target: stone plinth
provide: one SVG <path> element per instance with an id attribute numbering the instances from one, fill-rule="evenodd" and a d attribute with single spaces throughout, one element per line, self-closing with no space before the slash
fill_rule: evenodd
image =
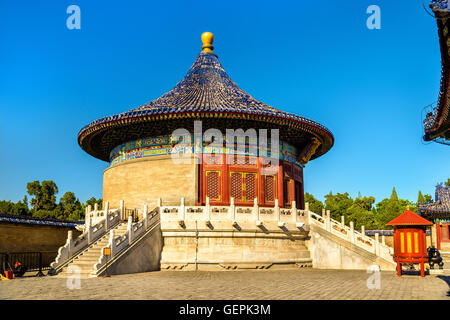
<path id="1" fill-rule="evenodd" d="M 212 221 L 208 224 L 202 220 L 188 220 L 182 227 L 177 221 L 162 221 L 161 226 L 164 243 L 161 259 L 161 270 L 219 270 L 285 268 L 310 267 L 312 263 L 309 252 L 305 245 L 305 240 L 308 236 L 309 228 L 297 228 L 295 223 L 286 223 L 284 227 L 280 228 L 277 222 L 264 222 L 261 227 L 256 227 L 256 221 L 237 221 L 234 226 L 232 221 Z"/>

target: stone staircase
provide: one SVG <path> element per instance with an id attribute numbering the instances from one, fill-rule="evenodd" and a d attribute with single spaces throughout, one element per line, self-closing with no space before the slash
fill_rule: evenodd
<path id="1" fill-rule="evenodd" d="M 101 257 L 103 248 L 107 247 L 109 240 L 111 234 L 107 233 L 97 241 L 87 248 L 83 253 L 78 256 L 70 263 L 62 269 L 58 276 L 65 277 L 71 276 L 79 272 L 80 277 L 96 276 L 93 274 L 94 270 L 94 265 L 98 262 L 100 257 Z M 113 229 L 116 236 L 123 236 L 127 231 L 127 222 L 122 222 Z"/>
<path id="2" fill-rule="evenodd" d="M 309 243 L 309 248 L 313 262 L 313 268 L 326 269 L 366 269 L 373 265 L 378 265 L 381 270 L 395 271 L 396 265 L 393 259 L 393 248 L 386 245 L 384 237 L 379 242 L 379 234 L 375 234 L 375 239 L 366 236 L 364 232 L 359 232 L 354 229 L 352 220 L 349 226 L 345 225 L 343 216 L 341 222 L 331 219 L 329 210 L 319 215 L 310 211 L 308 213 L 308 220 L 311 230 L 311 239 Z"/>

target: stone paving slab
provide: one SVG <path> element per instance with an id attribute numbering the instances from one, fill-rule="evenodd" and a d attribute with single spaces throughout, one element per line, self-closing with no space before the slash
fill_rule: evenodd
<path id="1" fill-rule="evenodd" d="M 69 289 L 66 284 L 76 285 L 73 279 L 47 276 L 18 278 L 8 281 L 0 281 L 0 300 L 19 299 L 71 299 L 79 300 L 148 299 L 159 299 L 170 300 L 174 299 L 243 300 L 306 300 L 317 299 L 321 300 L 338 299 L 392 299 L 396 300 L 427 299 L 450 299 L 450 274 L 429 275 L 424 278 L 414 275 L 406 275 L 399 277 L 393 272 L 381 272 L 380 289 L 367 289 L 367 279 L 372 275 L 365 271 L 357 270 L 329 270 L 304 269 L 300 270 L 268 270 L 211 272 L 163 271 L 115 276 L 107 278 L 84 278 L 80 280 L 80 289 Z"/>

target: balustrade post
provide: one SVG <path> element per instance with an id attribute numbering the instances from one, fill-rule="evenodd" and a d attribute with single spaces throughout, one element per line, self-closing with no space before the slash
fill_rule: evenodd
<path id="1" fill-rule="evenodd" d="M 230 200 L 230 207 L 232 219 L 232 222 L 235 223 L 236 219 L 236 214 L 235 201 L 234 197 L 231 197 Z"/>
<path id="2" fill-rule="evenodd" d="M 341 226 L 344 227 L 345 225 L 345 218 L 342 214 L 341 219 Z"/>
<path id="3" fill-rule="evenodd" d="M 105 211 L 105 230 L 108 230 L 109 226 L 109 215 L 108 217 L 109 209 L 109 203 L 107 200 L 105 203 L 104 213 Z"/>
<path id="4" fill-rule="evenodd" d="M 72 247 L 73 238 L 73 234 L 71 230 L 69 230 L 68 233 L 67 239 L 66 243 L 68 244 L 68 248 L 69 256 L 71 255 Z"/>
<path id="5" fill-rule="evenodd" d="M 133 239 L 132 238 L 132 216 L 130 216 L 128 217 L 127 228 L 129 244 L 131 244 Z"/>
<path id="6" fill-rule="evenodd" d="M 210 213 L 211 215 L 210 208 L 210 198 L 208 197 L 206 197 L 206 204 L 205 208 L 206 212 L 205 213 L 206 221 L 210 221 Z"/>
<path id="7" fill-rule="evenodd" d="M 278 199 L 275 199 L 275 203 L 274 208 L 276 217 L 278 222 L 282 221 L 281 220 L 281 213 L 280 213 L 281 211 L 279 206 L 279 202 Z"/>
<path id="8" fill-rule="evenodd" d="M 325 208 L 323 208 L 322 211 L 321 216 L 324 217 L 325 217 L 326 213 Z"/>
<path id="9" fill-rule="evenodd" d="M 111 258 L 114 256 L 115 252 L 115 243 L 114 241 L 115 233 L 113 228 L 111 231 L 110 229 L 109 236 L 109 242 L 108 244 L 111 249 L 111 255 L 110 259 Z"/>
<path id="10" fill-rule="evenodd" d="M 291 209 L 292 221 L 295 223 L 297 223 L 297 212 L 296 201 L 292 201 Z"/>
<path id="11" fill-rule="evenodd" d="M 183 197 L 181 197 L 179 211 L 179 217 L 181 214 L 181 220 L 184 221 L 185 221 L 186 215 L 185 216 L 186 211 L 185 204 L 185 198 Z"/>
<path id="12" fill-rule="evenodd" d="M 87 226 L 87 239 L 89 245 L 91 242 L 92 233 L 91 220 L 89 220 L 89 224 Z"/>
<path id="13" fill-rule="evenodd" d="M 330 210 L 327 210 L 326 213 L 326 230 L 330 232 L 331 232 L 331 214 Z"/>
<path id="14" fill-rule="evenodd" d="M 365 235 L 365 226 L 363 226 L 365 225 L 361 226 L 361 232 L 364 237 Z"/>
<path id="15" fill-rule="evenodd" d="M 309 211 L 309 202 L 306 202 L 305 205 L 305 210 L 307 214 Z"/>
<path id="16" fill-rule="evenodd" d="M 253 211 L 254 217 L 258 224 L 259 224 L 260 220 L 259 209 L 258 203 L 258 199 L 256 196 L 254 199 Z"/>
<path id="17" fill-rule="evenodd" d="M 350 226 L 350 232 L 349 234 L 351 243 L 355 243 L 354 230 L 354 222 L 352 221 L 351 220 L 349 224 Z"/>
<path id="18" fill-rule="evenodd" d="M 97 212 L 98 210 L 98 203 L 95 203 L 94 206 L 94 211 Z"/>
<path id="19" fill-rule="evenodd" d="M 120 206 L 119 204 L 120 212 L 120 220 L 124 220 L 125 215 L 124 200 L 120 200 Z"/>
<path id="20" fill-rule="evenodd" d="M 89 223 L 90 217 L 90 205 L 88 205 L 85 210 L 85 229 Z"/>
<path id="21" fill-rule="evenodd" d="M 379 233 L 375 233 L 375 253 L 378 257 L 380 254 L 380 248 L 379 237 Z"/>
<path id="22" fill-rule="evenodd" d="M 143 216 L 144 226 L 145 230 L 147 230 L 148 224 L 147 218 L 148 212 L 148 207 L 146 203 L 144 206 L 143 212 Z"/>

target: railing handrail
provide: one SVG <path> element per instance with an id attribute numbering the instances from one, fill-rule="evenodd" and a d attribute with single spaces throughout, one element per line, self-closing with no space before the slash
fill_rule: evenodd
<path id="1" fill-rule="evenodd" d="M 315 220 L 320 222 L 320 224 L 314 223 L 324 229 L 328 228 L 327 227 L 327 220 L 329 220 L 329 231 L 333 234 L 337 235 L 341 238 L 348 240 L 354 243 L 360 247 L 368 247 L 367 242 L 370 243 L 371 250 L 367 250 L 379 256 L 385 256 L 387 252 L 388 254 L 392 254 L 392 248 L 385 244 L 381 243 L 375 239 L 372 238 L 359 231 L 331 218 L 328 211 L 327 216 L 323 217 L 309 210 L 308 212 L 310 219 L 309 218 L 310 223 Z M 332 226 L 337 226 L 340 228 L 339 232 Z M 345 232 L 345 236 L 342 232 L 343 229 Z M 363 241 L 358 242 L 359 239 L 362 239 Z M 353 239 L 351 238 L 348 237 L 353 237 Z"/>
<path id="2" fill-rule="evenodd" d="M 111 248 L 111 255 L 108 260 L 108 264 L 117 256 L 128 249 L 135 243 L 141 239 L 144 235 L 156 225 L 160 222 L 160 207 L 156 207 L 151 211 L 147 214 L 144 212 L 143 219 L 138 221 L 134 223 L 131 222 L 127 227 L 127 232 L 119 236 L 114 236 L 114 232 L 110 234 L 110 238 L 108 244 L 105 248 Z M 106 258 L 102 252 L 97 263 L 94 266 L 95 271 L 98 272 L 103 268 L 106 262 Z M 138 233 L 139 230 L 142 233 Z"/>
<path id="3" fill-rule="evenodd" d="M 72 252 L 68 251 L 68 257 L 53 268 L 57 272 L 66 266 L 83 253 L 88 247 L 97 242 L 109 231 L 117 226 L 120 222 L 120 217 L 111 223 L 106 226 L 104 232 L 98 233 L 94 239 L 89 239 L 88 234 L 90 231 L 89 229 L 93 230 L 100 225 L 105 223 L 107 218 L 111 216 L 115 213 L 120 213 L 118 209 L 112 209 L 108 211 L 108 215 L 106 215 L 99 221 L 95 225 L 91 226 L 85 226 L 87 227 L 83 233 L 74 239 L 68 240 L 64 246 L 60 247 L 58 251 L 58 255 L 55 259 L 54 264 L 57 261 L 60 254 L 60 250 L 68 249 L 69 243 L 70 240 L 73 244 L 78 240 L 84 241 L 86 237 L 88 237 L 88 241 L 76 250 Z M 102 210 L 97 210 L 91 211 L 95 213 L 102 211 L 105 212 L 106 209 Z"/>

